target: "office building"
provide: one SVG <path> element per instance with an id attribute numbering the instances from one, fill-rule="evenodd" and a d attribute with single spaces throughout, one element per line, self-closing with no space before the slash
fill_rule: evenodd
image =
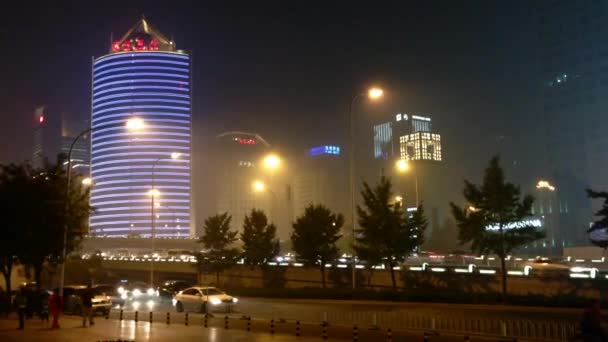
<path id="1" fill-rule="evenodd" d="M 91 165 L 91 173 L 94 185 L 91 192 L 91 205 L 96 209 L 90 219 L 90 231 L 92 235 L 110 237 L 154 237 L 168 238 L 191 237 L 194 225 L 191 219 L 191 92 L 191 57 L 188 52 L 177 50 L 174 43 L 142 19 L 117 41 L 112 42 L 107 55 L 93 59 L 93 71 Z"/>
<path id="2" fill-rule="evenodd" d="M 440 134 L 433 132 L 431 124 L 431 118 L 419 115 L 411 115 L 403 113 L 397 113 L 391 121 L 383 122 L 373 126 L 373 135 L 374 158 L 387 160 L 400 159 L 415 161 L 419 160 L 438 161 L 442 161 L 441 150 L 441 138 Z"/>
<path id="3" fill-rule="evenodd" d="M 608 179 L 605 174 L 608 164 L 608 137 L 605 133 L 608 128 L 605 109 L 608 105 L 608 99 L 605 95 L 608 90 L 608 46 L 604 43 L 608 29 L 608 3 L 604 1 L 589 1 L 579 2 L 552 0 L 538 3 L 538 18 L 540 69 L 542 81 L 542 120 L 544 153 L 538 157 L 545 161 L 545 171 L 538 176 L 547 180 L 556 188 L 550 195 L 543 196 L 542 207 L 537 206 L 537 212 L 551 216 L 552 230 L 544 244 L 553 248 L 561 248 L 589 243 L 586 231 L 593 220 L 593 213 L 601 203 L 592 203 L 586 196 L 585 189 L 590 188 L 603 191 L 608 190 Z"/>
<path id="4" fill-rule="evenodd" d="M 303 214 L 306 207 L 312 204 L 321 204 L 326 206 L 335 212 L 341 213 L 345 216 L 350 210 L 350 202 L 348 177 L 343 176 L 348 174 L 347 160 L 342 154 L 342 150 L 339 146 L 331 145 L 324 145 L 315 147 L 309 149 L 304 156 L 298 163 L 297 171 L 294 175 L 294 216 L 297 217 Z"/>
<path id="5" fill-rule="evenodd" d="M 88 118 L 80 118 L 71 114 L 67 111 L 62 111 L 53 106 L 42 105 L 36 108 L 34 115 L 34 145 L 31 163 L 34 168 L 43 168 L 48 163 L 55 164 L 59 154 L 63 154 L 67 158 L 70 147 L 76 136 L 88 128 L 89 124 Z M 89 174 L 90 153 L 89 148 L 89 136 L 85 135 L 76 142 L 72 150 L 72 172 L 85 176 Z"/>

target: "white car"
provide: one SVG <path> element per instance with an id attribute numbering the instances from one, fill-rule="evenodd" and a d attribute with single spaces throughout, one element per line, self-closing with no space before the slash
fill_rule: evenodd
<path id="1" fill-rule="evenodd" d="M 214 287 L 191 287 L 178 292 L 173 299 L 173 303 L 177 312 L 191 311 L 192 312 L 199 312 L 203 313 L 212 311 L 215 309 L 223 308 L 227 311 L 231 310 L 233 305 L 237 303 L 238 299 L 229 295 L 222 291 Z"/>

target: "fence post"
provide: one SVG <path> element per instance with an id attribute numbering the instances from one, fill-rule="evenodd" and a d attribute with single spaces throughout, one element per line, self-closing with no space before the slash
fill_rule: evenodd
<path id="1" fill-rule="evenodd" d="M 326 340 L 327 340 L 328 336 L 327 335 L 327 324 L 328 323 L 324 322 L 322 324 L 322 329 L 323 339 Z"/>
<path id="2" fill-rule="evenodd" d="M 353 325 L 353 341 L 356 342 L 358 341 L 358 329 L 357 325 Z"/>
<path id="3" fill-rule="evenodd" d="M 436 330 L 436 318 L 434 317 L 432 317 L 431 322 L 431 328 L 432 330 Z"/>
<path id="4" fill-rule="evenodd" d="M 205 313 L 204 318 L 204 327 L 207 328 L 208 326 L 208 315 L 209 314 Z"/>
<path id="5" fill-rule="evenodd" d="M 120 321 L 124 320 L 123 319 L 123 311 L 124 313 L 123 309 L 120 309 L 119 318 Z"/>
<path id="6" fill-rule="evenodd" d="M 505 321 L 501 321 L 501 335 L 503 336 L 507 336 L 507 326 Z"/>
<path id="7" fill-rule="evenodd" d="M 169 325 L 170 325 L 170 312 L 167 312 L 166 315 L 166 324 Z"/>
<path id="8" fill-rule="evenodd" d="M 153 313 L 151 310 L 149 313 L 149 323 L 152 324 L 153 322 Z"/>
<path id="9" fill-rule="evenodd" d="M 300 321 L 296 321 L 296 337 L 299 337 L 300 335 Z"/>
<path id="10" fill-rule="evenodd" d="M 251 330 L 251 317 L 247 317 L 247 331 L 250 332 Z"/>
<path id="11" fill-rule="evenodd" d="M 392 342 L 392 332 L 391 328 L 389 328 L 387 329 L 386 340 L 388 342 Z"/>
<path id="12" fill-rule="evenodd" d="M 185 326 L 188 326 L 189 324 L 189 316 L 188 312 L 186 312 L 184 318 L 184 322 Z"/>
<path id="13" fill-rule="evenodd" d="M 226 330 L 229 329 L 229 318 L 226 314 L 224 321 L 224 327 Z"/>
<path id="14" fill-rule="evenodd" d="M 135 311 L 135 313 L 134 320 L 136 324 L 138 321 L 138 311 Z"/>
<path id="15" fill-rule="evenodd" d="M 271 319 L 270 324 L 270 333 L 273 334 L 274 334 L 274 319 Z"/>

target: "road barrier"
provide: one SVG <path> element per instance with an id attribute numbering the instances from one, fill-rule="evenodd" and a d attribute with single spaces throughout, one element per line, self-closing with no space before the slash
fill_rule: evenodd
<path id="1" fill-rule="evenodd" d="M 318 337 L 326 338 L 330 324 L 337 326 L 352 327 L 352 340 L 356 342 L 360 340 L 360 326 L 371 331 L 375 330 L 388 341 L 394 338 L 396 330 L 418 331 L 424 334 L 424 340 L 427 341 L 438 332 L 456 335 L 461 335 L 464 341 L 470 341 L 470 336 L 483 336 L 505 340 L 525 340 L 564 341 L 577 334 L 578 328 L 578 322 L 561 319 L 551 320 L 541 320 L 503 319 L 488 317 L 476 317 L 437 315 L 424 315 L 401 311 L 374 312 L 350 311 L 339 311 L 335 312 L 318 312 L 316 317 L 308 312 L 306 319 L 296 318 L 285 316 L 285 312 L 280 313 L 285 319 L 281 318 L 280 322 L 294 324 L 296 337 L 302 335 L 302 324 L 321 324 Z M 122 310 L 112 310 L 112 318 L 120 320 L 130 319 L 136 322 L 140 319 L 138 311 L 126 311 Z M 189 325 L 190 313 L 174 314 L 174 322 L 181 322 L 184 318 L 184 324 Z M 239 327 L 252 332 L 252 317 L 247 315 L 242 318 L 247 321 Z M 270 323 L 270 334 L 275 334 L 276 318 L 256 317 Z M 202 319 L 205 328 L 209 327 L 210 314 L 203 314 Z M 223 321 L 225 329 L 229 329 L 230 316 L 226 315 Z M 171 325 L 171 313 L 166 311 L 166 324 Z M 152 324 L 154 312 L 149 311 L 149 320 Z M 218 322 L 221 327 L 221 318 Z"/>

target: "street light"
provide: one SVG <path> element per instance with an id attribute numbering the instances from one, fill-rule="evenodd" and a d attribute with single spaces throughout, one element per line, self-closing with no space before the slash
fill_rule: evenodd
<path id="1" fill-rule="evenodd" d="M 152 184 L 151 188 L 148 193 L 151 198 L 151 219 L 150 217 L 151 225 L 152 256 L 155 253 L 155 216 L 154 212 L 155 204 L 155 198 L 159 197 L 160 193 L 158 189 L 156 189 L 155 178 L 155 171 L 156 167 L 160 161 L 165 160 L 174 160 L 179 159 L 182 153 L 176 152 L 171 153 L 169 158 L 162 157 L 155 160 L 152 165 Z M 154 258 L 152 257 L 150 267 L 150 286 L 153 287 L 154 283 Z"/>
<path id="2" fill-rule="evenodd" d="M 131 118 L 126 121 L 126 127 L 128 130 L 135 131 L 142 130 L 144 127 L 144 120 L 140 118 Z"/>
<path id="3" fill-rule="evenodd" d="M 73 148 L 78 140 L 91 132 L 92 128 L 87 128 L 76 136 L 71 143 L 67 158 L 66 182 L 65 205 L 65 213 L 69 212 L 70 195 L 71 177 L 71 172 L 72 164 L 71 166 Z M 67 240 L 68 228 L 67 223 L 64 227 L 63 235 L 62 262 L 60 274 L 60 287 L 59 292 L 63 299 L 63 292 L 65 280 L 65 262 L 67 255 Z"/>
<path id="4" fill-rule="evenodd" d="M 408 172 L 411 168 L 407 160 L 404 159 L 400 159 L 396 161 L 395 166 L 396 168 L 399 173 L 403 173 Z M 420 206 L 419 205 L 419 201 L 418 182 L 418 178 L 416 170 L 414 168 L 413 174 L 414 172 L 415 186 L 415 195 L 416 207 Z"/>
<path id="5" fill-rule="evenodd" d="M 88 177 L 87 177 L 83 179 L 82 180 L 82 185 L 87 186 L 91 186 L 92 184 L 92 178 Z"/>
<path id="6" fill-rule="evenodd" d="M 252 186 L 255 192 L 263 192 L 266 190 L 266 186 L 265 185 L 262 181 L 257 180 L 253 182 Z"/>
<path id="7" fill-rule="evenodd" d="M 377 87 L 371 87 L 367 93 L 359 93 L 354 95 L 351 100 L 349 108 L 349 119 L 350 141 L 350 165 L 349 169 L 350 177 L 351 222 L 351 232 L 352 244 L 355 245 L 355 226 L 356 222 L 355 217 L 355 178 L 354 174 L 355 164 L 355 140 L 354 117 L 353 107 L 358 99 L 365 96 L 372 100 L 379 100 L 384 94 L 382 89 Z M 355 281 L 356 277 L 356 260 L 355 253 L 353 250 L 352 265 L 352 288 L 355 289 L 356 285 Z"/>
<path id="8" fill-rule="evenodd" d="M 280 166 L 281 160 L 277 155 L 273 154 L 270 154 L 263 158 L 263 166 L 270 170 L 274 170 L 278 168 Z"/>
<path id="9" fill-rule="evenodd" d="M 548 182 L 550 181 L 543 180 L 539 180 L 536 186 L 537 189 L 545 189 L 551 191 L 555 191 L 555 187 Z"/>

